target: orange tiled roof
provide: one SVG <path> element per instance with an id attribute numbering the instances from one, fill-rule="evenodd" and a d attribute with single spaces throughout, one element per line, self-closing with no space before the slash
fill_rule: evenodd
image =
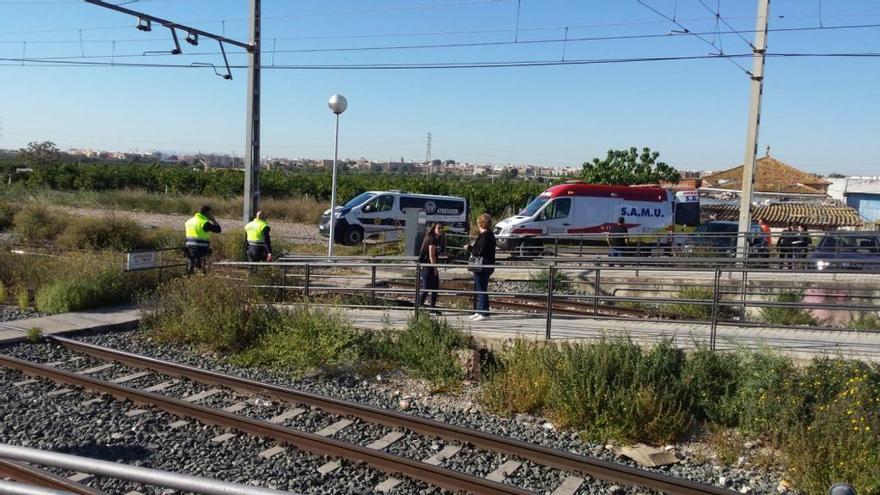
<path id="1" fill-rule="evenodd" d="M 764 218 L 771 227 L 784 227 L 791 223 L 805 225 L 809 228 L 818 229 L 830 229 L 844 227 L 857 227 L 862 225 L 862 221 L 857 211 L 847 206 L 842 206 L 825 204 L 793 203 L 777 203 L 768 205 L 757 206 L 752 209 L 752 219 L 757 222 L 759 218 Z M 714 205 L 701 205 L 701 216 L 704 221 L 712 219 L 714 214 L 714 220 L 738 220 L 739 210 L 738 205 L 724 204 L 716 204 Z"/>
<path id="2" fill-rule="evenodd" d="M 813 174 L 801 171 L 769 156 L 765 156 L 757 160 L 755 173 L 754 192 L 805 194 L 824 194 L 830 182 Z M 702 182 L 703 187 L 737 190 L 741 190 L 743 166 L 734 168 L 703 177 Z"/>

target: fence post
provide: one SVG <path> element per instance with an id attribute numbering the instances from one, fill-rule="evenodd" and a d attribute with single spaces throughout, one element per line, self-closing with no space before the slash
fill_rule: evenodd
<path id="1" fill-rule="evenodd" d="M 310 282 L 310 266 L 308 263 L 305 265 L 304 284 L 304 297 L 308 300 L 310 296 L 310 288 L 309 290 Z"/>
<path id="2" fill-rule="evenodd" d="M 594 316 L 598 316 L 598 312 L 600 289 L 600 269 L 598 259 L 595 262 L 595 270 L 594 293 Z"/>
<path id="3" fill-rule="evenodd" d="M 416 261 L 415 288 L 414 313 L 417 314 L 419 310 L 420 301 L 420 297 L 421 267 L 421 263 Z"/>
<path id="4" fill-rule="evenodd" d="M 554 249 L 554 256 L 557 257 L 559 256 L 559 239 L 558 235 L 554 237 L 555 246 Z"/>
<path id="5" fill-rule="evenodd" d="M 583 237 L 579 237 L 579 244 L 578 257 L 582 257 L 583 251 L 582 253 L 583 243 Z"/>
<path id="6" fill-rule="evenodd" d="M 717 326 L 719 313 L 720 289 L 720 284 L 721 272 L 719 267 L 716 267 L 714 275 L 713 294 L 711 319 L 710 334 L 710 348 L 712 351 L 716 350 L 716 346 Z"/>
<path id="7" fill-rule="evenodd" d="M 376 282 L 377 268 L 374 263 L 371 267 L 371 283 L 370 285 L 371 289 L 370 293 L 371 295 L 371 304 L 376 306 Z"/>
<path id="8" fill-rule="evenodd" d="M 545 339 L 550 340 L 551 338 L 552 315 L 553 295 L 554 290 L 556 269 L 555 265 L 550 265 L 548 272 L 548 287 L 546 307 L 546 320 Z"/>
<path id="9" fill-rule="evenodd" d="M 740 291 L 741 291 L 740 297 L 741 301 L 740 308 L 740 321 L 743 323 L 747 322 L 746 300 L 748 287 L 748 270 L 747 265 L 744 264 L 742 274 L 742 278 Z"/>

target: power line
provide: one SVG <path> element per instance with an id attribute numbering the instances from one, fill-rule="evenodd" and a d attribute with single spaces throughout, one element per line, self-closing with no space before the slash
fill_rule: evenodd
<path id="1" fill-rule="evenodd" d="M 273 46 L 273 50 L 262 50 L 264 54 L 289 53 L 315 53 L 365 51 L 377 51 L 479 47 L 558 43 L 606 41 L 642 39 L 669 38 L 696 35 L 708 35 L 714 33 L 708 32 L 691 32 L 685 33 L 667 32 L 663 33 L 587 37 L 571 38 L 573 37 L 534 40 L 475 42 L 410 45 L 391 45 L 356 47 L 317 48 L 297 49 L 278 49 Z M 810 26 L 772 29 L 768 31 L 777 33 L 811 31 L 880 28 L 880 24 L 863 24 L 859 25 L 831 26 L 820 27 Z M 157 54 L 132 53 L 128 54 L 94 55 L 84 57 L 68 55 L 64 56 L 30 57 L 33 60 L 62 60 L 116 58 L 129 58 L 147 56 L 166 56 L 166 53 Z M 209 52 L 188 52 L 178 55 L 193 56 L 207 56 L 223 54 L 217 50 Z M 229 55 L 244 55 L 246 52 L 228 52 Z M 721 35 L 736 34 L 731 31 L 721 31 Z M 69 44 L 78 43 L 74 40 L 70 40 Z M 154 40 L 158 41 L 167 42 L 167 40 Z M 23 40 L 15 43 L 25 43 Z M 30 44 L 35 42 L 26 41 Z"/>
<path id="2" fill-rule="evenodd" d="M 680 56 L 620 58 L 600 59 L 540 60 L 457 63 L 347 64 L 286 65 L 264 66 L 263 69 L 291 70 L 396 70 L 498 68 L 617 64 L 651 62 L 711 60 L 726 58 L 741 58 L 752 57 L 751 53 L 739 54 Z M 123 62 L 119 63 L 82 61 L 49 60 L 0 57 L 0 62 L 9 62 L 4 66 L 18 66 L 18 63 L 35 63 L 30 67 L 73 67 L 77 66 L 98 67 L 178 68 L 183 69 L 202 69 L 206 66 L 180 64 Z M 792 58 L 880 58 L 880 52 L 843 52 L 839 53 L 768 53 L 766 57 Z M 244 69 L 247 65 L 230 65 L 230 69 Z"/>
<path id="3" fill-rule="evenodd" d="M 754 50 L 755 48 L 751 41 L 750 41 L 739 31 L 734 28 L 720 14 L 720 0 L 719 1 L 719 7 L 714 11 L 702 0 L 698 0 L 701 5 L 710 12 L 712 12 L 715 16 L 715 18 L 727 26 L 730 31 L 736 34 L 746 43 Z"/>

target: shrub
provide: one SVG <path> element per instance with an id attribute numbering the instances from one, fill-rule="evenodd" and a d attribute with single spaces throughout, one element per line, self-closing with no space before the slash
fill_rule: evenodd
<path id="1" fill-rule="evenodd" d="M 416 377 L 424 379 L 441 388 L 448 387 L 463 378 L 464 372 L 453 351 L 464 347 L 466 343 L 465 336 L 445 320 L 432 318 L 423 312 L 411 318 L 404 330 L 397 332 L 389 332 L 387 340 L 380 344 L 379 354 L 397 363 Z"/>
<path id="2" fill-rule="evenodd" d="M 261 305 L 248 289 L 238 287 L 219 277 L 207 276 L 174 279 L 160 287 L 156 299 L 143 318 L 143 325 L 162 341 L 203 345 L 215 351 L 228 352 L 242 351 L 252 346 L 267 330 L 272 320 L 277 318 L 277 311 Z"/>
<path id="3" fill-rule="evenodd" d="M 151 288 L 154 284 L 153 275 L 145 273 L 125 273 L 118 267 L 106 267 L 95 273 L 88 273 L 74 277 L 66 277 L 55 280 L 39 289 L 35 297 L 36 306 L 39 311 L 49 313 L 59 313 L 75 311 L 119 304 L 133 301 L 140 291 Z"/>
<path id="4" fill-rule="evenodd" d="M 693 302 L 679 302 L 664 305 L 661 310 L 664 314 L 678 318 L 705 321 L 712 319 L 712 306 L 708 304 L 701 304 Z M 688 300 L 713 301 L 713 290 L 708 288 L 700 287 L 686 287 L 679 290 L 676 296 L 677 299 Z"/>
<path id="5" fill-rule="evenodd" d="M 65 216 L 53 213 L 43 206 L 35 205 L 28 205 L 16 213 L 14 217 L 15 232 L 24 240 L 29 241 L 52 241 L 64 228 L 66 220 Z"/>
<path id="6" fill-rule="evenodd" d="M 23 287 L 19 287 L 16 291 L 16 301 L 18 306 L 21 311 L 29 311 L 30 298 L 29 294 L 28 289 Z"/>
<path id="7" fill-rule="evenodd" d="M 763 321 L 768 323 L 782 325 L 814 325 L 818 322 L 806 310 L 794 307 L 762 307 L 760 310 L 760 316 Z M 795 292 L 782 292 L 769 298 L 769 301 L 783 303 L 797 303 L 803 300 L 802 294 Z"/>
<path id="8" fill-rule="evenodd" d="M 14 225 L 14 217 L 18 210 L 18 208 L 10 204 L 0 203 L 0 231 L 8 229 Z"/>
<path id="9" fill-rule="evenodd" d="M 792 423 L 797 420 L 799 410 L 798 401 L 800 393 L 797 381 L 797 370 L 789 358 L 762 351 L 760 352 L 741 352 L 739 358 L 739 371 L 735 394 L 724 400 L 729 401 L 726 407 L 730 413 L 731 421 L 739 426 L 742 431 L 748 435 L 758 437 L 762 436 L 777 440 L 790 430 Z"/>
<path id="10" fill-rule="evenodd" d="M 145 247 L 145 238 L 142 226 L 133 220 L 126 218 L 120 218 L 110 216 L 102 218 L 83 217 L 70 220 L 64 230 L 57 238 L 57 242 L 60 246 L 69 248 L 98 250 L 107 249 L 121 251 L 138 248 Z"/>
<path id="11" fill-rule="evenodd" d="M 0 304 L 5 304 L 6 301 L 8 297 L 8 290 L 5 284 L 1 281 L 0 282 Z"/>
<path id="12" fill-rule="evenodd" d="M 319 368 L 331 368 L 358 363 L 362 357 L 363 341 L 370 337 L 366 334 L 359 333 L 344 318 L 337 314 L 328 314 L 320 310 L 301 307 L 273 314 L 274 318 L 268 321 L 266 334 L 259 339 L 255 346 L 241 353 L 235 360 L 242 364 L 275 367 L 297 374 Z"/>
<path id="13" fill-rule="evenodd" d="M 529 277 L 529 281 L 527 285 L 529 291 L 535 293 L 542 293 L 546 294 L 549 288 L 550 278 L 550 269 L 544 269 L 535 273 L 531 273 Z M 567 292 L 571 290 L 572 284 L 570 277 L 563 272 L 556 270 L 554 274 L 553 284 L 554 288 L 554 292 Z"/>
<path id="14" fill-rule="evenodd" d="M 740 376 L 744 370 L 741 366 L 741 355 L 737 353 L 723 353 L 712 351 L 705 347 L 700 347 L 688 355 L 682 374 L 683 385 L 690 391 L 695 409 L 695 415 L 699 419 L 726 426 L 736 426 L 739 417 L 735 406 L 729 398 L 735 396 Z"/>
<path id="15" fill-rule="evenodd" d="M 548 346 L 528 343 L 522 340 L 516 340 L 499 354 L 497 368 L 488 372 L 488 379 L 483 388 L 481 398 L 487 409 L 498 414 L 511 415 L 519 412 L 538 414 L 544 410 L 551 383 L 546 364 L 547 355 L 551 350 Z"/>
<path id="16" fill-rule="evenodd" d="M 847 328 L 855 330 L 880 330 L 880 316 L 873 313 L 862 313 L 848 323 Z"/>

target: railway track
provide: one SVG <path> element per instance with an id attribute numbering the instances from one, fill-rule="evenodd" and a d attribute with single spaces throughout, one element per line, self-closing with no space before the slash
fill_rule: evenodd
<path id="1" fill-rule="evenodd" d="M 556 296 L 562 298 L 554 300 L 552 306 L 554 314 L 576 316 L 620 316 L 642 318 L 652 316 L 649 312 L 644 310 L 620 307 L 603 304 L 595 305 L 591 302 L 565 300 L 565 296 Z M 546 313 L 546 297 L 518 295 L 514 298 L 499 296 L 492 296 L 492 305 L 496 307 L 535 313 Z M 452 281 L 444 281 L 441 286 L 441 290 L 472 290 L 473 286 L 465 281 L 454 280 Z M 384 282 L 388 288 L 414 289 L 414 284 L 410 282 L 399 281 Z M 462 299 L 471 299 L 471 295 L 454 295 L 442 294 L 443 298 L 452 297 Z M 413 298 L 395 297 L 394 301 L 405 302 L 411 302 Z"/>
<path id="2" fill-rule="evenodd" d="M 105 492 L 88 486 L 68 478 L 61 477 L 43 469 L 36 467 L 26 463 L 4 459 L 0 459 L 0 479 L 7 478 L 19 482 L 79 495 L 110 495 Z"/>
<path id="3" fill-rule="evenodd" d="M 325 455 L 369 465 L 392 476 L 401 475 L 446 489 L 476 494 L 531 494 L 535 492 L 503 482 L 505 477 L 520 467 L 521 461 L 509 460 L 484 477 L 478 477 L 442 467 L 443 462 L 465 445 L 565 472 L 568 478 L 552 493 L 559 495 L 576 493 L 587 477 L 674 494 L 732 494 L 736 492 L 695 482 L 544 447 L 399 412 L 300 391 L 59 337 L 51 337 L 53 342 L 79 354 L 84 354 L 103 364 L 73 371 L 0 355 L 0 365 L 57 382 L 109 394 L 115 397 L 159 408 L 171 413 L 248 434 L 272 439 L 318 455 Z M 202 400 L 217 394 L 229 395 L 244 394 L 253 398 L 267 397 L 279 403 L 284 412 L 267 420 L 256 419 L 238 413 L 248 406 L 240 401 L 222 409 L 198 404 Z M 443 450 L 418 460 L 386 453 L 384 449 L 406 436 L 401 430 L 450 442 Z M 353 425 L 348 418 L 355 418 L 366 424 L 377 424 L 393 430 L 365 447 L 332 438 L 336 432 Z M 317 432 L 303 431 L 284 425 L 306 411 L 297 406 L 307 406 L 344 418 Z M 170 387 L 167 377 L 190 380 L 200 385 L 222 387 L 207 389 L 202 393 L 180 399 L 159 393 Z M 157 374 L 160 383 L 144 389 L 131 388 L 124 385 L 133 376 L 143 377 L 148 374 Z M 103 381 L 89 375 L 111 371 L 119 376 Z M 131 369 L 143 370 L 132 374 Z"/>

